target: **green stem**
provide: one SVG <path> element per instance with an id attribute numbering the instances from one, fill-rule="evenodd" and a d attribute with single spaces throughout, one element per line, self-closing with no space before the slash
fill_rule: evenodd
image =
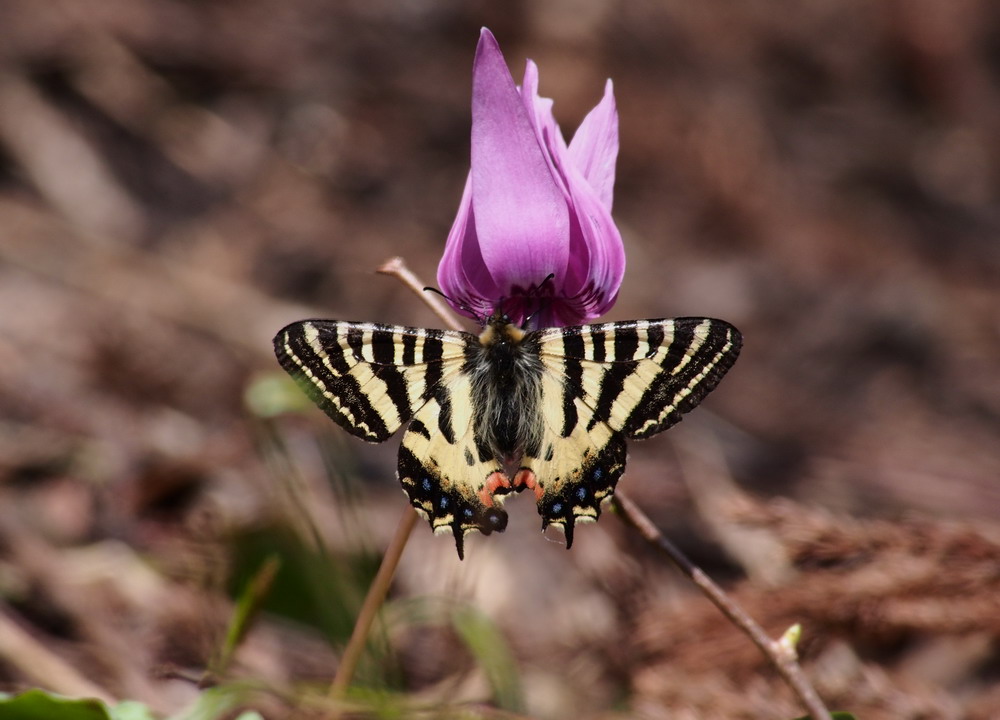
<path id="1" fill-rule="evenodd" d="M 340 661 L 328 693 L 330 699 L 336 701 L 343 700 L 354 676 L 359 661 L 364 651 L 371 628 L 387 593 L 402 554 L 417 518 L 416 510 L 408 504 L 401 518 L 395 534 L 387 549 L 374 579 L 367 593 L 360 610 L 350 638 Z M 335 712 L 330 717 L 336 717 L 340 714 Z"/>

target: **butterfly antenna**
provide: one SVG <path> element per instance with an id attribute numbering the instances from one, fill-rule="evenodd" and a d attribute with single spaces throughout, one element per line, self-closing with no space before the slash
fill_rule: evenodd
<path id="1" fill-rule="evenodd" d="M 483 315 L 481 312 L 467 304 L 450 297 L 437 288 L 429 286 L 425 286 L 422 291 L 431 292 L 437 294 L 449 302 L 454 307 L 467 312 L 474 316 L 479 324 L 485 324 Z"/>

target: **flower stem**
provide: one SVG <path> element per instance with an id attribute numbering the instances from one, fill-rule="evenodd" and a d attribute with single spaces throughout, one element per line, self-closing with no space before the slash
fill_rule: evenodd
<path id="1" fill-rule="evenodd" d="M 463 328 L 455 316 L 444 302 L 434 295 L 423 291 L 424 285 L 414 273 L 407 267 L 403 258 L 397 256 L 389 259 L 378 268 L 375 272 L 397 278 L 412 291 L 452 330 L 461 331 Z"/>
<path id="2" fill-rule="evenodd" d="M 659 530 L 642 510 L 618 489 L 613 497 L 614 504 L 621 516 L 651 544 L 664 553 L 720 610 L 729 619 L 751 639 L 798 697 L 809 712 L 812 720 L 832 720 L 832 716 L 808 680 L 792 653 L 778 641 L 772 640 L 755 620 L 732 598 L 665 536 Z"/>
<path id="3" fill-rule="evenodd" d="M 401 556 L 417 519 L 417 514 L 412 506 L 408 504 L 401 517 L 395 534 L 387 549 L 374 579 L 365 597 L 347 645 L 341 658 L 328 693 L 330 699 L 336 701 L 343 700 L 366 645 L 367 639 L 376 616 L 385 598 Z M 334 712 L 330 717 L 337 717 L 340 713 Z"/>

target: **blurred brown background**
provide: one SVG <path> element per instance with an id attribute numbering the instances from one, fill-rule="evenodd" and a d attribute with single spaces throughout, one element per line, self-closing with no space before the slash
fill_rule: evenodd
<path id="1" fill-rule="evenodd" d="M 612 319 L 706 314 L 731 320 L 746 336 L 742 359 L 710 399 L 674 432 L 633 446 L 622 488 L 776 636 L 795 621 L 804 623 L 803 664 L 830 705 L 869 718 L 1000 718 L 1000 8 L 987 0 L 697 3 L 599 0 L 495 3 L 443 1 L 181 0 L 3 0 L 0 17 L 0 684 L 138 699 L 169 713 L 194 700 L 194 677 L 218 655 L 235 594 L 272 551 L 283 561 L 264 614 L 239 650 L 225 677 L 260 681 L 273 691 L 247 702 L 274 717 L 294 716 L 303 694 L 329 680 L 361 595 L 406 502 L 393 476 L 396 441 L 368 447 L 295 402 L 271 354 L 270 338 L 285 322 L 314 316 L 436 326 L 439 322 L 399 284 L 372 271 L 396 254 L 431 284 L 467 171 L 471 64 L 480 26 L 493 29 L 517 79 L 531 56 L 567 137 L 613 77 L 622 127 L 615 210 L 630 264 Z M 539 533 L 531 500 L 518 498 L 505 535 L 469 538 L 466 562 L 421 522 L 406 553 L 364 683 L 399 702 L 492 704 L 535 717 L 793 717 L 803 713 L 750 644 L 610 513 L 579 532 L 572 552 Z M 497 671 L 469 637 L 488 638 Z"/>

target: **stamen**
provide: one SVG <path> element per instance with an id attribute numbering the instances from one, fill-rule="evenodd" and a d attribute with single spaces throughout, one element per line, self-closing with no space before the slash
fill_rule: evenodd
<path id="1" fill-rule="evenodd" d="M 522 329 L 527 329 L 536 315 L 544 310 L 546 302 L 551 302 L 551 295 L 543 296 L 543 288 L 554 280 L 555 273 L 550 273 L 540 284 L 531 288 L 525 294 L 525 298 L 532 300 L 536 300 L 537 304 L 532 312 L 526 315 L 522 324 Z"/>

